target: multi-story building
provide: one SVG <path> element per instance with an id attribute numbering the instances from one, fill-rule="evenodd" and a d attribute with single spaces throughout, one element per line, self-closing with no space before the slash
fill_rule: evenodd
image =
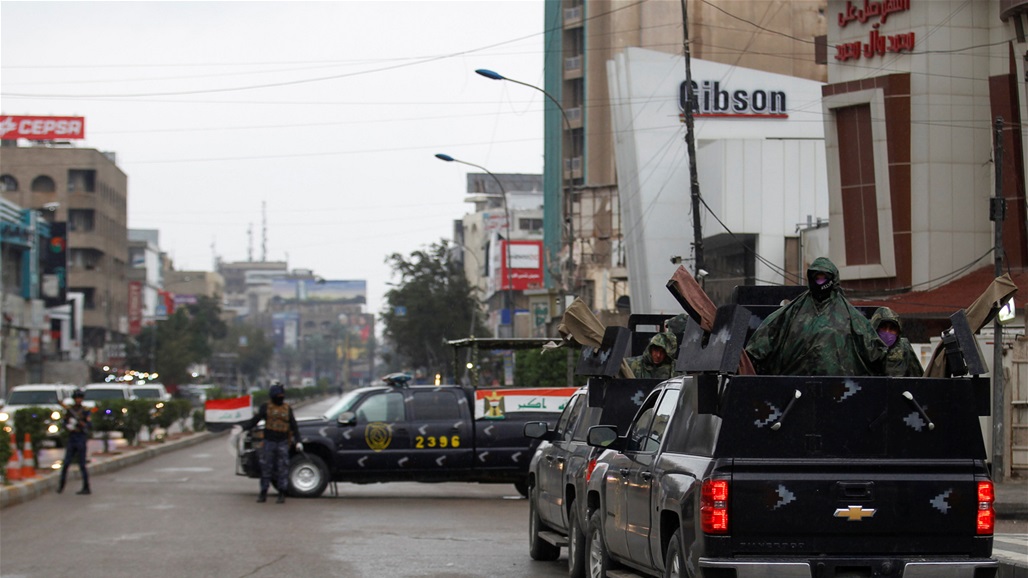
<path id="1" fill-rule="evenodd" d="M 608 62 L 629 46 L 681 55 L 684 44 L 682 2 L 622 2 L 615 0 L 547 0 L 545 7 L 546 36 L 545 91 L 561 103 L 562 110 L 548 105 L 545 115 L 545 231 L 547 287 L 560 288 L 565 294 L 580 295 L 595 311 L 610 311 L 628 291 L 624 230 L 615 159 L 615 139 L 609 89 Z M 686 0 L 691 56 L 700 59 L 821 81 L 826 80 L 826 66 L 817 62 L 815 37 L 825 36 L 825 0 L 764 1 Z M 561 314 L 559 307 L 551 315 Z"/>
<path id="2" fill-rule="evenodd" d="M 128 320 L 126 267 L 128 259 L 127 208 L 127 175 L 116 165 L 114 153 L 55 144 L 44 144 L 33 146 L 14 146 L 17 141 L 5 141 L 0 149 L 0 180 L 3 184 L 3 197 L 28 209 L 46 209 L 51 222 L 67 224 L 67 292 L 82 293 L 84 299 L 82 349 L 83 358 L 93 365 L 116 363 L 124 358 Z"/>
<path id="3" fill-rule="evenodd" d="M 467 177 L 467 202 L 474 204 L 474 211 L 465 215 L 455 231 L 455 242 L 463 257 L 465 274 L 471 285 L 477 289 L 478 295 L 487 306 L 487 325 L 492 328 L 495 336 L 509 336 L 526 337 L 544 329 L 533 327 L 531 312 L 534 300 L 546 301 L 542 267 L 542 230 L 543 215 L 542 176 L 529 174 L 496 174 L 496 180 L 484 173 L 469 173 Z M 504 210 L 504 195 L 510 220 Z M 541 293 L 543 297 L 532 297 Z M 508 306 L 508 299 L 514 302 Z"/>
<path id="4" fill-rule="evenodd" d="M 127 272 L 128 288 L 128 305 L 129 335 L 138 335 L 142 327 L 153 323 L 157 317 L 158 305 L 163 303 L 164 279 L 164 257 L 159 246 L 159 231 L 154 229 L 129 229 L 128 234 L 129 268 Z"/>

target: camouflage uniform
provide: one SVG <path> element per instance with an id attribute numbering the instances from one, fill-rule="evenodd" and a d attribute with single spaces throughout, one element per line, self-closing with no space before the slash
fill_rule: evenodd
<path id="1" fill-rule="evenodd" d="M 642 355 L 626 359 L 636 378 L 644 378 L 667 379 L 673 376 L 674 372 L 675 358 L 677 351 L 677 340 L 673 333 L 666 332 L 653 335 L 645 351 Z M 661 347 L 666 353 L 663 363 L 657 365 L 652 358 L 650 351 L 654 347 Z"/>
<path id="2" fill-rule="evenodd" d="M 787 375 L 843 375 L 848 376 L 883 375 L 886 348 L 869 321 L 845 299 L 838 286 L 839 278 L 838 270 L 829 259 L 822 257 L 815 260 L 808 270 L 809 290 L 790 303 L 771 314 L 752 335 L 746 349 L 759 373 Z M 817 284 L 814 280 L 817 273 L 822 273 L 830 277 L 825 284 Z"/>
<path id="3" fill-rule="evenodd" d="M 885 375 L 897 377 L 920 377 L 925 373 L 918 357 L 914 352 L 907 338 L 900 336 L 892 346 L 888 348 L 885 360 Z M 894 311 L 887 307 L 881 307 L 872 315 L 871 324 L 877 332 L 881 324 L 888 322 L 894 323 L 902 336 L 902 325 L 899 317 Z"/>

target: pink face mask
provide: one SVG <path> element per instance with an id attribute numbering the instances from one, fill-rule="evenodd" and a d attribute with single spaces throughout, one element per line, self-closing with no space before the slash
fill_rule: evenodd
<path id="1" fill-rule="evenodd" d="M 880 338 L 888 347 L 892 347 L 896 341 L 898 337 L 895 333 L 889 331 L 883 330 L 879 330 L 878 334 Z"/>

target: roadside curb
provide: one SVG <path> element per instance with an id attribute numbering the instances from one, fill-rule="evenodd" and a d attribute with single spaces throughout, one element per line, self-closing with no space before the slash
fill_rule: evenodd
<path id="1" fill-rule="evenodd" d="M 200 432 L 178 439 L 113 456 L 92 457 L 87 469 L 92 476 L 116 471 L 168 452 L 188 447 L 228 433 L 228 430 L 220 432 Z M 45 493 L 56 489 L 59 479 L 57 471 L 26 481 L 20 481 L 0 487 L 0 510 L 31 500 Z M 81 479 L 79 470 L 75 468 L 68 471 L 68 485 L 72 486 L 74 481 Z"/>

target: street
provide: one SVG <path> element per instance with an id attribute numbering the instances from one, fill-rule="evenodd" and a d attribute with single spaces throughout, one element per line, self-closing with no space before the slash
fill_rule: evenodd
<path id="1" fill-rule="evenodd" d="M 0 577 L 44 577 L 82 575 L 171 577 L 194 576 L 394 576 L 449 577 L 468 576 L 553 577 L 567 575 L 565 562 L 536 563 L 529 558 L 527 544 L 528 503 L 509 485 L 392 483 L 369 485 L 339 484 L 339 495 L 310 500 L 290 499 L 283 505 L 255 503 L 258 481 L 235 475 L 227 437 L 223 436 L 107 475 L 92 477 L 92 496 L 48 493 L 31 502 L 4 509 L 0 531 Z M 298 410 L 299 415 L 314 415 L 325 407 L 324 402 Z"/>

